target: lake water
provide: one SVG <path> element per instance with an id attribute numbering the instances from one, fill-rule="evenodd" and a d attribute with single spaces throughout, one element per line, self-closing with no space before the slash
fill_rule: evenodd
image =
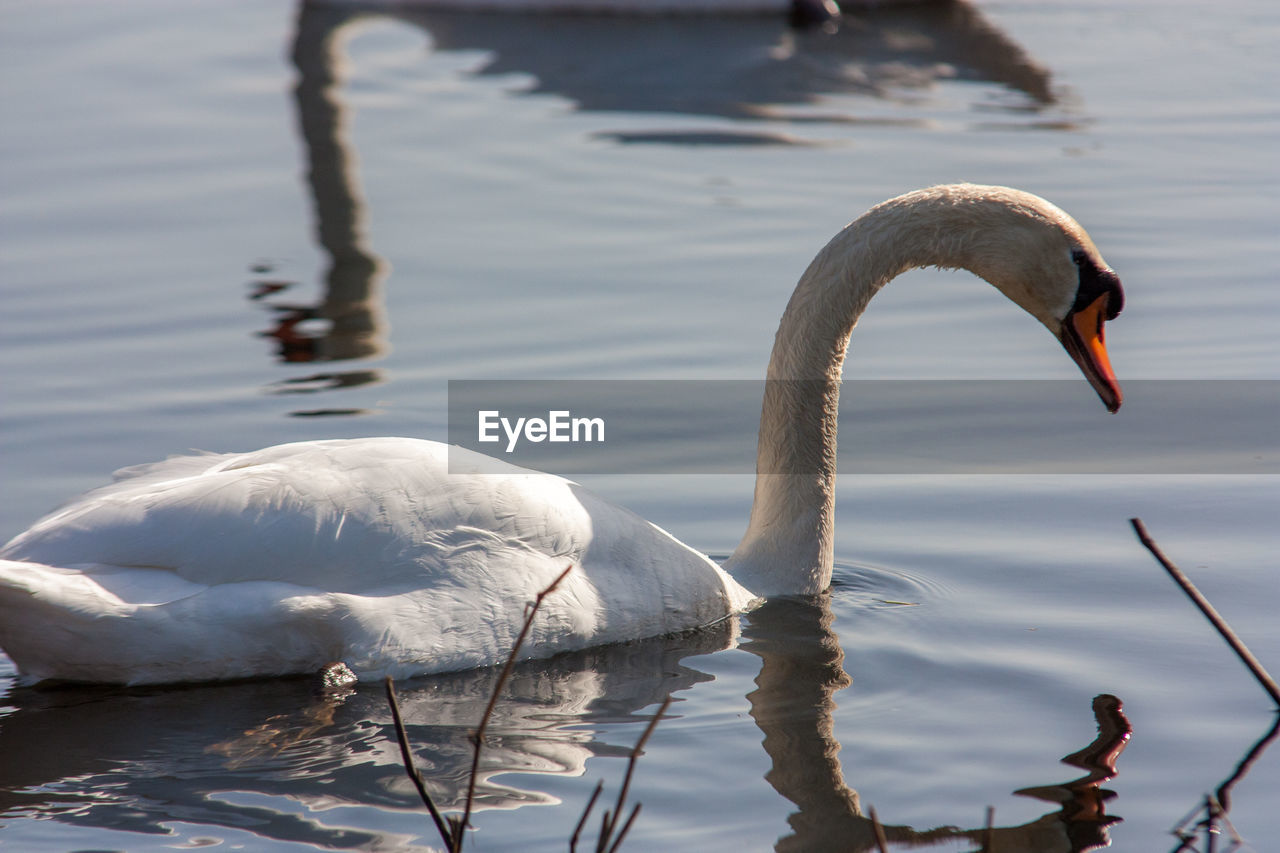
<path id="1" fill-rule="evenodd" d="M 103 3 L 8 3 L 0 40 L 2 94 L 0 540 L 122 466 L 192 449 L 239 450 L 299 439 L 393 434 L 445 438 L 449 379 L 759 379 L 790 287 L 813 254 L 843 224 L 882 198 L 955 179 L 1014 185 L 1052 199 L 1082 221 L 1125 283 L 1129 303 L 1107 338 L 1120 380 L 1250 380 L 1264 396 L 1280 377 L 1277 231 L 1280 7 L 1269 1 L 1015 0 L 850 16 L 838 34 L 795 34 L 771 18 L 678 20 L 350 12 L 345 7 L 238 1 Z M 1280 672 L 1276 521 L 1280 487 L 1273 475 L 1101 473 L 847 475 L 838 484 L 835 584 L 820 601 L 777 601 L 729 626 L 530 664 L 519 669 L 493 721 L 469 850 L 561 850 L 598 779 L 612 803 L 633 745 L 664 695 L 675 699 L 640 760 L 630 795 L 644 806 L 622 850 L 875 850 L 866 811 L 874 805 L 895 849 L 974 850 L 993 807 L 993 850 L 1173 849 L 1170 829 L 1218 786 L 1276 719 L 1266 695 L 1134 538 L 1126 519 L 1138 515 L 1264 662 Z M 0 847 L 22 851 L 186 849 L 425 849 L 439 842 L 402 769 L 380 684 L 321 702 L 299 681 L 128 691 L 18 689 L 0 656 Z M 1108 418 L 1056 343 L 997 293 L 962 273 L 907 274 L 877 297 L 852 343 L 847 379 L 1070 379 L 1083 412 Z M 583 481 L 715 556 L 729 554 L 745 526 L 752 481 L 745 475 L 621 474 L 584 475 Z M 459 803 L 474 728 L 495 675 L 479 671 L 398 685 L 418 761 L 443 806 Z M 1280 839 L 1280 747 L 1272 747 L 1231 790 L 1231 824 L 1259 852 Z M 924 439 L 944 449 L 969 424 L 939 412 Z M 1213 409 L 1186 415 L 1229 425 L 1238 413 Z"/>

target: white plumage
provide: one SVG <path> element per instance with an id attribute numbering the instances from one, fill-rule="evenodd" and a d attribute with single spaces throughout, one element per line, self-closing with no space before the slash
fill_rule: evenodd
<path id="1" fill-rule="evenodd" d="M 205 680 L 314 671 L 326 661 L 342 660 L 364 677 L 465 669 L 499 662 L 511 648 L 528 603 L 569 565 L 576 567 L 547 601 L 527 643 L 540 656 L 602 643 L 652 636 L 713 622 L 747 606 L 752 596 L 716 565 L 645 520 L 562 478 L 529 472 L 455 447 L 452 476 L 447 445 L 406 437 L 292 443 L 251 453 L 184 457 L 121 471 L 117 482 L 89 493 L 35 525 L 5 546 L 0 569 L 5 616 L 0 641 L 27 634 L 41 640 L 18 658 L 28 676 L 97 681 Z"/>
<path id="2" fill-rule="evenodd" d="M 723 568 L 638 516 L 571 482 L 426 440 L 387 438 L 301 442 L 248 453 L 189 456 L 123 470 L 112 484 L 88 493 L 38 522 L 0 549 L 0 644 L 27 678 L 146 684 L 315 672 L 330 661 L 343 661 L 362 677 L 411 675 L 493 665 L 507 656 L 531 600 L 568 566 L 575 568 L 539 612 L 523 652 L 533 657 L 704 626 L 742 611 L 759 595 L 816 593 L 829 586 L 832 566 L 836 426 L 840 372 L 850 333 L 870 297 L 887 281 L 914 265 L 965 267 L 992 283 L 1057 335 L 1111 410 L 1121 399 L 1102 341 L 1102 323 L 1120 311 L 1120 284 L 1074 219 L 1040 198 L 1007 188 L 953 185 L 908 194 L 876 206 L 837 235 L 805 271 L 784 314 L 771 357 L 761 420 L 755 498 L 746 534 Z"/>

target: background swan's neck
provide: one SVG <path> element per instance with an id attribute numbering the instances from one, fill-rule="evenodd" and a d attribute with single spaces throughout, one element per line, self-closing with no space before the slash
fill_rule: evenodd
<path id="1" fill-rule="evenodd" d="M 780 323 L 769 363 L 759 436 L 755 493 L 748 530 L 725 567 L 755 595 L 819 593 L 830 585 L 833 554 L 833 524 L 839 390 L 843 362 L 853 328 L 872 296 L 888 281 L 911 267 L 925 266 L 968 267 L 969 249 L 950 226 L 955 198 L 917 193 L 879 205 L 845 228 L 815 258 L 798 283 Z"/>

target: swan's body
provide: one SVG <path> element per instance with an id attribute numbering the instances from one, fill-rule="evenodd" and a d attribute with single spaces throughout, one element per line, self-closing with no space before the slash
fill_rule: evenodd
<path id="1" fill-rule="evenodd" d="M 810 265 L 794 292 L 775 340 L 762 415 L 756 490 L 748 532 L 723 569 L 645 520 L 562 478 L 538 474 L 455 449 L 434 442 L 397 438 L 302 442 L 248 453 L 181 457 L 120 472 L 116 482 L 76 499 L 0 548 L 0 644 L 27 678 L 134 683 L 203 680 L 311 672 L 342 659 L 362 676 L 418 674 L 490 665 L 504 659 L 523 620 L 525 605 L 568 565 L 575 568 L 539 614 L 524 653 L 535 656 L 703 626 L 740 611 L 761 595 L 820 592 L 830 584 L 838 385 L 850 332 L 869 299 L 886 281 L 914 266 L 964 267 L 985 278 L 1055 332 L 1113 412 L 1121 402 L 1102 341 L 1102 322 L 1120 311 L 1119 283 L 1075 220 L 1036 196 L 1004 188 L 957 185 L 920 191 L 880 204 L 837 235 Z"/>
<path id="2" fill-rule="evenodd" d="M 0 561 L 6 606 L 0 637 L 38 636 L 39 647 L 14 657 L 32 674 L 95 681 L 171 681 L 314 671 L 327 660 L 342 660 L 359 673 L 411 674 L 472 668 L 500 661 L 509 652 L 529 602 L 569 565 L 576 567 L 544 607 L 527 642 L 540 656 L 600 643 L 653 636 L 715 621 L 748 605 L 751 595 L 708 559 L 637 516 L 559 477 L 537 474 L 453 447 L 453 475 L 447 445 L 406 437 L 292 443 L 249 453 L 176 458 L 122 472 L 123 478 L 46 518 L 8 545 L 3 554 L 38 555 L 43 562 L 71 570 Z M 457 473 L 469 463 L 482 474 Z"/>

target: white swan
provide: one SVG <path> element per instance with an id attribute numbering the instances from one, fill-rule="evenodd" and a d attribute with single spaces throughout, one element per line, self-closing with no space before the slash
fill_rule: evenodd
<path id="1" fill-rule="evenodd" d="M 777 334 L 767 374 L 769 381 L 762 409 L 754 503 L 745 536 L 723 568 L 644 520 L 569 481 L 455 451 L 451 475 L 445 445 L 403 437 L 300 442 L 247 453 L 180 457 L 124 470 L 112 484 L 90 492 L 41 520 L 0 549 L 0 643 L 28 681 L 48 679 L 128 683 L 191 681 L 313 672 L 331 660 L 345 660 L 362 678 L 455 670 L 492 664 L 506 657 L 527 603 L 566 566 L 576 567 L 541 611 L 524 651 L 529 657 L 702 626 L 747 608 L 759 595 L 819 593 L 831 580 L 837 402 L 842 363 L 853 326 L 874 292 L 909 267 L 965 267 L 994 285 L 1057 335 L 1112 412 L 1122 399 L 1105 350 L 1102 327 L 1123 305 L 1120 284 L 1082 228 L 1060 209 L 1031 194 L 1000 187 L 950 185 L 918 191 L 881 203 L 844 229 L 815 258 L 795 288 Z"/>

